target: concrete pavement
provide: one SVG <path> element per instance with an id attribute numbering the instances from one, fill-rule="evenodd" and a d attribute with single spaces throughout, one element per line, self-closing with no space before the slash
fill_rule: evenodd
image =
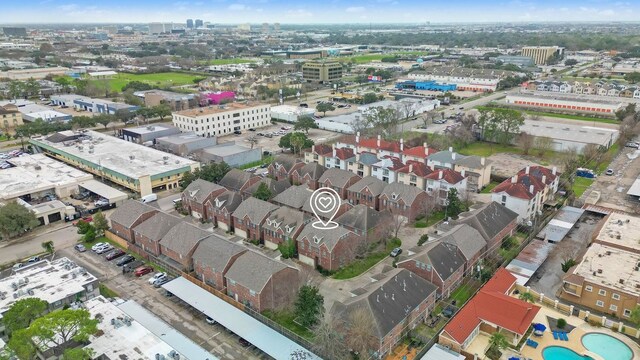
<path id="1" fill-rule="evenodd" d="M 69 222 L 54 225 L 40 229 L 36 229 L 34 233 L 20 238 L 0 243 L 0 268 L 9 265 L 43 252 L 42 243 L 48 241 L 53 241 L 55 250 L 59 250 L 69 248 L 76 244 L 81 235 L 77 234 L 77 229 Z"/>

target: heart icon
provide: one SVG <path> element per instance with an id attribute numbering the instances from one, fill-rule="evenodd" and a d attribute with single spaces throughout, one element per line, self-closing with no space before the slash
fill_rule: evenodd
<path id="1" fill-rule="evenodd" d="M 333 200 L 331 197 L 320 197 L 318 200 L 318 201 L 321 206 L 323 211 L 329 211 L 331 207 Z"/>

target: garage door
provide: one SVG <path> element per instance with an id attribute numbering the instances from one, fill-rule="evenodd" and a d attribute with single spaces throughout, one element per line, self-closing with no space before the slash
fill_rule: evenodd
<path id="1" fill-rule="evenodd" d="M 217 222 L 218 228 L 219 228 L 226 231 L 230 229 L 229 228 L 227 224 L 220 221 Z"/>
<path id="2" fill-rule="evenodd" d="M 62 219 L 61 214 L 62 213 L 58 213 L 60 212 L 48 215 L 48 219 L 49 223 L 54 223 L 52 222 L 60 221 Z"/>
<path id="3" fill-rule="evenodd" d="M 247 238 L 247 234 L 245 230 L 237 229 L 236 227 L 235 231 L 235 235 L 236 235 L 240 237 L 245 239 Z"/>
<path id="4" fill-rule="evenodd" d="M 299 259 L 301 262 L 314 267 L 316 266 L 315 260 L 309 257 L 299 254 Z"/>
<path id="5" fill-rule="evenodd" d="M 264 245 L 265 243 L 265 247 L 269 249 L 276 250 L 278 247 L 278 245 L 270 241 L 265 240 Z"/>

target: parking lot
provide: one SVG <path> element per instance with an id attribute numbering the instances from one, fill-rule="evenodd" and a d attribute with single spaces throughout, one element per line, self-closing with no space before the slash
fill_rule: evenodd
<path id="1" fill-rule="evenodd" d="M 106 286 L 117 293 L 121 298 L 133 300 L 146 308 L 210 352 L 221 359 L 269 359 L 270 357 L 253 346 L 245 347 L 239 343 L 239 337 L 217 324 L 208 324 L 203 314 L 184 303 L 174 296 L 168 297 L 163 289 L 154 287 L 147 282 L 153 273 L 136 278 L 132 273 L 123 274 L 122 267 L 118 267 L 115 260 L 110 262 L 105 259 L 105 254 L 101 255 L 94 253 L 88 245 L 88 251 L 80 253 L 70 248 L 59 251 L 57 256 L 65 256 L 75 261 L 97 277 Z"/>

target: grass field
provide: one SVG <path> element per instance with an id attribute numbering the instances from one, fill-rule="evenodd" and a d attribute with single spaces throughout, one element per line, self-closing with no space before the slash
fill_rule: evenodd
<path id="1" fill-rule="evenodd" d="M 597 118 L 586 116 L 575 115 L 555 113 L 525 110 L 524 113 L 531 115 L 537 115 L 547 117 L 564 118 L 562 119 L 578 120 L 583 121 L 604 123 L 615 124 L 620 124 L 616 119 L 608 118 Z"/>
<path id="2" fill-rule="evenodd" d="M 119 73 L 113 79 L 103 80 L 92 80 L 99 84 L 106 81 L 113 92 L 121 92 L 123 87 L 130 81 L 140 81 L 161 88 L 174 86 L 189 85 L 194 84 L 194 80 L 203 78 L 200 76 L 190 74 L 173 72 L 167 72 L 165 73 L 139 74 Z"/>
<path id="3" fill-rule="evenodd" d="M 261 314 L 279 324 L 298 335 L 310 341 L 313 337 L 313 333 L 308 329 L 294 322 L 295 316 L 293 312 L 288 310 L 274 311 L 266 310 Z"/>
<path id="4" fill-rule="evenodd" d="M 443 211 L 437 211 L 432 213 L 429 217 L 416 221 L 414 226 L 417 228 L 424 228 L 429 227 L 434 225 L 445 218 L 445 212 Z"/>
<path id="5" fill-rule="evenodd" d="M 521 155 L 523 154 L 523 150 L 516 146 L 512 145 L 508 145 L 494 144 L 486 142 L 475 142 L 461 149 L 458 152 L 464 155 L 475 155 L 483 157 L 488 157 L 494 154 L 501 153 L 508 153 Z M 551 159 L 557 155 L 553 150 L 549 150 L 544 154 L 543 159 Z M 539 157 L 535 149 L 531 149 L 528 154 L 539 159 Z"/>
<path id="6" fill-rule="evenodd" d="M 428 53 L 420 52 L 393 52 L 395 53 L 376 54 L 360 55 L 356 56 L 346 57 L 337 58 L 338 61 L 350 61 L 354 59 L 356 63 L 360 64 L 361 63 L 366 63 L 374 61 L 379 61 L 383 58 L 397 56 L 426 56 Z"/>
<path id="7" fill-rule="evenodd" d="M 401 241 L 398 239 L 388 241 L 385 251 L 377 252 L 369 254 L 366 258 L 355 261 L 348 265 L 343 267 L 336 271 L 332 277 L 335 279 L 342 280 L 353 278 L 363 273 L 382 260 L 389 255 L 390 252 L 395 248 L 401 246 Z"/>
<path id="8" fill-rule="evenodd" d="M 118 297 L 118 294 L 114 291 L 110 289 L 105 285 L 104 284 L 100 284 L 99 286 L 99 290 L 100 294 L 101 295 L 107 298 L 113 298 Z"/>
<path id="9" fill-rule="evenodd" d="M 592 183 L 593 183 L 594 179 L 579 177 L 576 176 L 575 179 L 572 189 L 574 193 L 576 198 L 579 198 Z"/>
<path id="10" fill-rule="evenodd" d="M 492 181 L 483 189 L 482 189 L 480 193 L 484 194 L 488 194 L 491 193 L 491 190 L 496 187 L 499 183 Z"/>
<path id="11" fill-rule="evenodd" d="M 237 64 L 250 63 L 254 63 L 255 61 L 256 60 L 237 58 L 232 58 L 228 59 L 213 59 L 201 62 L 204 64 L 213 65 L 222 65 Z"/>

